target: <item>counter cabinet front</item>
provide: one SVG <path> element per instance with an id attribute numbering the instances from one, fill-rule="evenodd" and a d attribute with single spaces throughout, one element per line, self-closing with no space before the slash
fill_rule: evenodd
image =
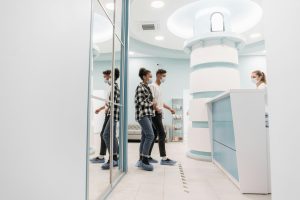
<path id="1" fill-rule="evenodd" d="M 267 194 L 271 192 L 270 186 L 270 182 L 268 132 L 265 122 L 265 90 L 231 90 L 212 99 L 207 102 L 210 134 L 212 149 L 212 160 L 240 189 L 242 193 L 250 193 Z"/>

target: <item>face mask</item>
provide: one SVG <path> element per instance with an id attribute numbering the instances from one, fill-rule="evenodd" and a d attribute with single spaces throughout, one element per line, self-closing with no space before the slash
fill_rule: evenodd
<path id="1" fill-rule="evenodd" d="M 148 84 L 152 84 L 152 79 L 149 79 L 148 82 Z"/>
<path id="2" fill-rule="evenodd" d="M 257 79 L 253 78 L 252 77 L 252 81 L 255 85 L 256 84 L 258 83 Z"/>
<path id="3" fill-rule="evenodd" d="M 111 85 L 111 79 L 108 80 L 106 79 L 103 81 L 107 84 Z"/>
<path id="4" fill-rule="evenodd" d="M 161 83 L 164 83 L 166 81 L 166 77 L 164 77 L 161 79 Z"/>

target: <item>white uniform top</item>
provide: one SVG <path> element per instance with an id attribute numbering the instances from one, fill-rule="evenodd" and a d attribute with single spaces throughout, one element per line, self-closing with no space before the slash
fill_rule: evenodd
<path id="1" fill-rule="evenodd" d="M 157 108 L 162 111 L 163 111 L 163 105 L 164 105 L 162 93 L 159 85 L 156 82 L 149 85 L 150 88 L 154 99 L 157 103 Z"/>
<path id="2" fill-rule="evenodd" d="M 265 97 L 266 109 L 267 111 L 268 103 L 267 89 L 267 85 L 265 83 L 261 83 L 258 87 L 257 85 L 257 89 L 261 89 L 265 90 Z"/>
<path id="3" fill-rule="evenodd" d="M 258 87 L 257 85 L 257 89 L 266 89 L 267 87 L 268 86 L 264 83 L 261 83 Z"/>

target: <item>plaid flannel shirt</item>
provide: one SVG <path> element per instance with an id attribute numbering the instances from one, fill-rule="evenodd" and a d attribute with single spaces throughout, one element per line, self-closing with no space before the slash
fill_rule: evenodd
<path id="1" fill-rule="evenodd" d="M 114 86 L 114 121 L 119 121 L 120 117 L 120 91 L 119 87 L 117 83 L 115 83 Z M 111 91 L 110 93 L 108 107 L 107 115 L 111 116 L 111 108 L 112 102 Z"/>
<path id="2" fill-rule="evenodd" d="M 135 96 L 135 111 L 136 109 L 135 116 L 136 120 L 139 121 L 142 117 L 147 116 L 153 116 L 154 114 L 152 102 L 153 102 L 153 96 L 149 87 L 149 86 L 143 83 L 141 83 L 137 86 Z"/>

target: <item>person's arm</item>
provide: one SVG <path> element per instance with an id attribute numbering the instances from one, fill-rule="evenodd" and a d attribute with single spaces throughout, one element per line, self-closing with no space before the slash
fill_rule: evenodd
<path id="1" fill-rule="evenodd" d="M 165 109 L 169 110 L 172 114 L 175 114 L 176 111 L 166 104 L 164 103 L 163 105 Z"/>
<path id="2" fill-rule="evenodd" d="M 105 105 L 95 110 L 95 114 L 99 114 L 102 110 L 105 110 L 106 106 Z"/>

